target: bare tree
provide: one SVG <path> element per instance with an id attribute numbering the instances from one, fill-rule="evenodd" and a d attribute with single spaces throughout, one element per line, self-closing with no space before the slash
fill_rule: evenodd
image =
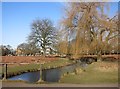
<path id="1" fill-rule="evenodd" d="M 23 56 L 28 55 L 36 55 L 34 54 L 39 53 L 39 48 L 33 43 L 22 43 L 18 45 L 17 50 L 17 55 L 25 55 Z"/>
<path id="2" fill-rule="evenodd" d="M 55 38 L 56 34 L 55 27 L 53 25 L 52 21 L 48 20 L 50 19 L 45 19 L 41 20 L 37 19 L 39 20 L 36 20 L 32 23 L 31 28 L 32 26 L 32 31 L 28 38 L 28 41 L 31 42 L 35 43 L 35 44 L 41 48 L 40 50 L 43 50 L 43 54 L 46 55 L 46 50 L 52 48 L 54 43 L 55 43 Z"/>
<path id="3" fill-rule="evenodd" d="M 68 3 L 68 5 L 65 9 L 66 14 L 64 19 L 62 21 L 62 25 L 68 29 L 73 32 L 74 30 L 76 33 L 76 41 L 74 49 L 75 49 L 75 54 L 76 56 L 80 54 L 84 54 L 86 49 L 87 50 L 90 52 L 94 51 L 94 53 L 99 54 L 103 53 L 102 52 L 102 49 L 105 48 L 109 44 L 109 40 L 117 36 L 118 36 L 118 27 L 117 29 L 118 21 L 117 16 L 115 16 L 112 18 L 108 17 L 108 15 L 104 13 L 105 8 L 107 8 L 109 7 L 108 3 L 92 2 L 82 2 L 80 3 L 77 2 L 73 3 Z M 106 44 L 106 46 L 104 47 L 103 44 Z"/>
<path id="4" fill-rule="evenodd" d="M 1 56 L 12 55 L 14 56 L 15 54 L 15 50 L 11 47 L 13 46 L 7 45 L 0 45 L 0 54 Z"/>

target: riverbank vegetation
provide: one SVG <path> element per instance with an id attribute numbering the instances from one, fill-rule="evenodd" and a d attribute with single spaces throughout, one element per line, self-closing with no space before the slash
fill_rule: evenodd
<path id="1" fill-rule="evenodd" d="M 102 61 L 97 61 L 99 62 L 95 62 L 91 64 L 87 65 L 87 67 L 84 67 L 80 66 L 76 68 L 74 72 L 64 73 L 66 74 L 61 75 L 61 79 L 59 81 L 60 84 L 88 84 L 117 84 L 118 82 L 118 62 Z M 8 72 L 8 76 L 11 73 L 13 73 L 17 75 L 18 74 L 22 73 L 22 71 L 30 72 L 31 71 L 38 71 L 36 70 L 40 68 L 40 65 L 36 64 L 32 64 L 28 65 L 17 66 L 13 67 L 7 69 L 9 70 Z M 43 65 L 42 69 L 49 68 L 54 68 L 56 64 L 57 65 L 56 67 L 64 66 L 69 64 L 74 62 L 72 62 L 67 59 L 59 59 L 59 60 L 48 63 Z M 44 82 L 44 84 L 52 84 L 54 83 Z M 4 82 L 7 82 L 7 81 L 6 79 Z M 23 82 L 21 81 L 17 80 L 19 81 L 17 82 Z M 9 79 L 8 82 L 11 82 L 13 81 L 9 81 Z M 54 67 L 53 65 L 54 63 Z M 38 82 L 37 84 L 39 84 Z"/>
<path id="2" fill-rule="evenodd" d="M 79 68 L 78 71 L 79 71 L 78 74 L 72 73 L 66 75 L 61 78 L 60 83 L 70 83 L 74 84 L 72 83 L 79 84 L 109 84 L 116 83 L 117 85 L 118 81 L 118 63 L 116 62 L 94 62 L 96 63 L 92 63 L 92 64 L 87 66 L 85 69 L 85 71 L 81 70 L 83 68 Z"/>
<path id="3" fill-rule="evenodd" d="M 13 65 L 8 65 L 7 69 L 7 73 L 8 77 L 11 76 L 21 74 L 27 72 L 37 71 L 40 70 L 40 63 L 35 64 L 37 63 L 32 63 L 30 64 L 23 64 L 15 65 L 15 67 L 13 63 Z M 71 64 L 75 63 L 74 62 L 69 60 L 66 58 L 58 58 L 58 60 L 51 61 L 44 63 L 42 63 L 42 67 L 41 65 L 42 69 L 48 69 L 60 67 Z"/>

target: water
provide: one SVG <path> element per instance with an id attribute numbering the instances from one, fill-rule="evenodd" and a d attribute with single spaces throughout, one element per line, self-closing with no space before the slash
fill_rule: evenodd
<path id="1" fill-rule="evenodd" d="M 2 79 L 2 73 L 0 73 L 0 79 Z"/>
<path id="2" fill-rule="evenodd" d="M 31 82 L 37 82 L 39 80 L 40 76 L 40 72 L 31 72 L 27 73 L 24 73 L 20 75 L 15 76 L 7 79 L 12 80 L 21 80 L 29 82 L 33 83 Z"/>
<path id="3" fill-rule="evenodd" d="M 61 70 L 59 69 L 51 69 L 47 70 L 43 70 L 42 73 L 42 80 L 49 82 L 58 82 L 60 78 L 61 74 Z M 7 79 L 11 80 L 22 80 L 32 83 L 37 82 L 40 78 L 40 71 L 36 71 L 38 72 L 32 72 L 24 73 L 20 75 L 15 76 Z"/>
<path id="4" fill-rule="evenodd" d="M 64 75 L 62 74 L 67 73 L 74 72 L 75 69 L 80 66 L 80 63 L 75 63 L 77 64 L 74 64 L 66 66 L 59 68 L 51 69 L 47 69 L 42 71 L 42 80 L 46 81 L 47 82 L 58 82 L 60 79 L 61 75 Z M 22 80 L 32 83 L 37 82 L 40 78 L 40 71 L 36 71 L 38 72 L 34 72 L 24 73 L 20 75 L 15 76 L 7 79 L 11 80 Z"/>
<path id="5" fill-rule="evenodd" d="M 44 70 L 42 73 L 42 78 L 44 81 L 51 82 L 58 82 L 60 80 L 61 74 L 61 69 L 59 68 L 54 69 Z"/>
<path id="6" fill-rule="evenodd" d="M 68 65 L 70 66 L 65 66 L 61 68 L 61 72 L 62 74 L 67 73 L 75 72 L 74 71 L 78 66 L 79 68 L 79 64 L 77 62 L 76 64 Z"/>

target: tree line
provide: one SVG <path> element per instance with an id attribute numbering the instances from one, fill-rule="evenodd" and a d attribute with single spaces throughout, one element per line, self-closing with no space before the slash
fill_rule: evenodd
<path id="1" fill-rule="evenodd" d="M 34 20 L 31 24 L 31 32 L 28 37 L 26 43 L 22 43 L 19 45 L 18 45 L 16 54 L 19 55 L 36 55 L 36 54 L 45 56 L 49 54 L 67 55 L 69 56 L 78 57 L 82 55 L 89 54 L 94 54 L 99 55 L 113 53 L 119 53 L 118 46 L 118 14 L 112 17 L 109 16 L 109 14 L 105 13 L 105 9 L 108 9 L 109 7 L 109 3 L 95 2 L 84 2 L 78 3 L 80 2 L 75 2 L 73 3 L 68 3 L 64 9 L 65 13 L 64 17 L 61 21 L 60 25 L 60 29 L 54 27 L 53 22 L 49 19 L 38 19 Z M 3 53 L 5 56 L 4 52 Z"/>
<path id="2" fill-rule="evenodd" d="M 112 53 L 118 53 L 118 32 L 118 14 L 112 17 L 109 16 L 109 14 L 105 13 L 105 9 L 107 9 L 107 11 L 109 7 L 109 3 L 91 2 L 82 2 L 80 3 L 77 2 L 73 3 L 68 3 L 67 7 L 65 8 L 65 12 L 66 12 L 65 16 L 63 19 L 62 23 L 61 23 L 63 27 L 62 28 L 63 33 L 65 33 L 67 34 L 64 34 L 64 38 L 62 42 L 64 48 L 65 44 L 67 49 L 68 46 L 68 50 L 64 50 L 64 52 L 69 53 L 69 54 L 75 56 L 73 57 L 78 57 L 81 55 L 88 54 L 92 54 L 101 55 L 105 53 L 105 54 Z"/>

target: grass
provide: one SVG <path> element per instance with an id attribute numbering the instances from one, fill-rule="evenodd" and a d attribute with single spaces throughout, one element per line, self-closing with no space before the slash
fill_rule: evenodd
<path id="1" fill-rule="evenodd" d="M 7 74 L 8 72 L 8 74 L 13 73 L 24 72 L 30 70 L 36 70 L 40 69 L 40 65 L 38 64 L 22 64 L 18 66 L 14 66 L 10 67 L 8 66 Z M 60 59 L 56 60 L 46 63 L 42 65 L 42 68 L 45 69 L 53 68 L 63 66 L 68 64 L 73 63 L 73 62 L 67 59 L 63 58 L 58 58 Z"/>
<path id="2" fill-rule="evenodd" d="M 118 83 L 118 63 L 116 62 L 97 62 L 93 63 L 89 65 L 88 64 L 88 68 L 87 66 L 85 70 L 87 71 L 82 71 L 77 74 L 73 73 L 68 74 L 64 76 L 63 75 L 60 81 L 60 83 L 67 83 L 71 84 L 69 83 L 76 84 L 103 84 Z M 8 74 L 11 73 L 18 73 L 18 72 L 38 69 L 40 68 L 40 65 L 38 64 L 28 64 L 30 65 L 26 65 L 16 66 L 8 67 Z M 63 66 L 68 64 L 73 63 L 73 62 L 67 59 L 61 58 L 63 59 L 60 59 L 53 61 L 43 64 L 43 68 L 42 66 L 43 69 L 48 68 L 58 67 Z M 78 70 L 80 70 L 83 68 L 79 67 Z"/>
<path id="3" fill-rule="evenodd" d="M 60 82 L 63 83 L 68 83 L 83 84 L 102 84 L 106 83 L 104 84 L 109 83 L 118 83 L 118 70 L 117 71 L 116 66 L 118 69 L 117 65 L 117 64 L 116 62 L 112 63 L 108 62 L 96 62 L 98 63 L 94 63 L 90 65 L 87 67 L 85 73 L 84 71 L 79 74 L 69 74 L 62 78 L 61 78 Z M 106 67 L 106 71 L 105 69 Z"/>

